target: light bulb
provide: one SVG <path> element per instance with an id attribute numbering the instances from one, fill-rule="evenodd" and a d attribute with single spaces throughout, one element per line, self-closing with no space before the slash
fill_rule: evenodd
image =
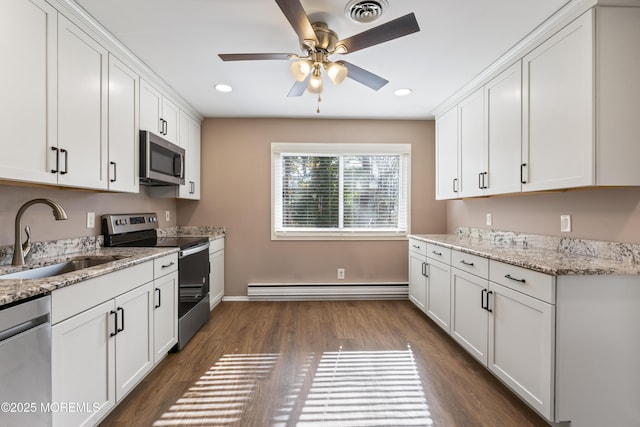
<path id="1" fill-rule="evenodd" d="M 290 67 L 291 73 L 295 79 L 299 82 L 301 82 L 305 80 L 310 72 L 312 67 L 311 61 L 307 60 L 294 61 L 296 62 L 291 63 Z"/>
<path id="2" fill-rule="evenodd" d="M 319 66 L 314 66 L 313 73 L 309 80 L 308 84 L 307 89 L 310 93 L 317 94 L 321 94 L 323 89 L 322 79 Z"/>
<path id="3" fill-rule="evenodd" d="M 339 63 L 334 62 L 330 62 L 324 65 L 328 76 L 335 85 L 341 84 L 347 76 L 348 70 L 345 66 Z"/>

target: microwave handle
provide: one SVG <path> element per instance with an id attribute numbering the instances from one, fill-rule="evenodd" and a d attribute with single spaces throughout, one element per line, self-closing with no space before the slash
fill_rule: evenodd
<path id="1" fill-rule="evenodd" d="M 184 156 L 181 154 L 177 154 L 174 158 L 174 176 L 181 177 L 179 178 L 184 178 Z"/>

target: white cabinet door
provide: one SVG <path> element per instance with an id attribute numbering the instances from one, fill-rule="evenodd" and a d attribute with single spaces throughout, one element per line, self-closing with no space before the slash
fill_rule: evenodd
<path id="1" fill-rule="evenodd" d="M 56 146 L 56 79 L 55 74 L 57 70 L 57 11 L 43 0 L 3 0 L 0 4 L 0 51 L 2 55 L 3 64 L 0 68 L 0 127 L 3 133 L 2 152 L 0 159 L 0 179 L 45 183 L 56 183 L 57 175 L 51 172 L 52 167 L 49 163 L 51 148 Z"/>
<path id="2" fill-rule="evenodd" d="M 426 274 L 426 257 L 411 251 L 409 253 L 409 299 L 419 308 L 423 311 L 425 311 L 427 279 Z"/>
<path id="3" fill-rule="evenodd" d="M 503 286 L 491 282 L 489 286 L 490 294 L 489 308 L 493 311 L 489 317 L 489 351 L 488 368 L 535 409 L 548 419 L 553 420 L 554 357 L 555 327 L 555 313 L 554 306 Z"/>
<path id="4" fill-rule="evenodd" d="M 484 194 L 487 181 L 487 151 L 484 122 L 485 118 L 484 111 L 484 91 L 481 87 L 460 103 L 458 108 L 459 120 L 459 196 L 464 197 L 478 196 Z"/>
<path id="5" fill-rule="evenodd" d="M 138 75 L 113 56 L 109 55 L 109 113 L 108 118 L 109 124 L 108 128 L 109 172 L 109 190 L 138 193 L 139 189 L 139 127 L 138 122 L 139 100 L 139 79 Z"/>
<path id="6" fill-rule="evenodd" d="M 140 83 L 140 129 L 150 131 L 175 144 L 179 144 L 179 116 L 180 110 L 177 105 L 157 89 L 141 78 Z"/>
<path id="7" fill-rule="evenodd" d="M 153 290 L 152 283 L 148 283 L 115 298 L 115 309 L 118 319 L 118 326 L 116 338 L 116 372 L 116 400 L 118 401 L 128 392 L 151 370 L 153 363 Z"/>
<path id="8" fill-rule="evenodd" d="M 489 281 L 479 277 L 452 267 L 451 274 L 451 336 L 467 351 L 486 366 L 488 358 L 487 348 L 488 344 L 488 318 L 489 312 L 483 308 Z"/>
<path id="9" fill-rule="evenodd" d="M 522 81 L 521 60 L 513 65 L 485 85 L 485 109 L 487 132 L 487 143 L 488 173 L 485 184 L 486 188 L 485 194 L 500 194 L 521 192 L 521 180 L 522 124 L 522 100 L 521 93 Z"/>
<path id="10" fill-rule="evenodd" d="M 200 125 L 198 121 L 182 111 L 180 111 L 180 146 L 184 148 L 186 152 L 186 165 L 185 184 L 179 186 L 177 197 L 185 199 L 200 200 Z"/>
<path id="11" fill-rule="evenodd" d="M 154 326 L 153 330 L 154 342 L 154 364 L 158 363 L 169 351 L 177 343 L 178 313 L 178 271 L 169 274 L 154 280 Z"/>
<path id="12" fill-rule="evenodd" d="M 159 91 L 142 79 L 140 81 L 140 129 L 161 135 L 163 124 L 161 121 L 162 107 L 162 95 Z"/>
<path id="13" fill-rule="evenodd" d="M 107 189 L 107 130 L 108 62 L 107 51 L 93 39 L 60 14 L 58 20 L 58 149 L 59 163 L 58 184 L 83 188 Z"/>
<path id="14" fill-rule="evenodd" d="M 450 279 L 451 270 L 451 266 L 434 260 L 428 259 L 427 261 L 428 265 L 427 270 L 428 275 L 425 311 L 428 316 L 449 333 L 450 331 L 451 290 L 451 277 Z"/>
<path id="15" fill-rule="evenodd" d="M 210 253 L 210 264 L 211 268 L 210 277 L 210 309 L 212 309 L 221 301 L 224 294 L 224 246 L 221 247 L 223 248 Z M 222 240 L 222 245 L 224 245 L 224 239 Z M 213 244 L 216 244 L 216 240 Z"/>
<path id="16" fill-rule="evenodd" d="M 458 197 L 459 184 L 458 145 L 458 110 L 456 105 L 454 107 L 441 116 L 436 122 L 436 199 L 440 200 L 445 199 L 453 199 Z"/>
<path id="17" fill-rule="evenodd" d="M 180 110 L 177 105 L 165 96 L 163 96 L 162 103 L 162 113 L 161 117 L 164 122 L 163 134 L 165 139 L 175 144 L 179 144 L 179 120 Z"/>
<path id="18" fill-rule="evenodd" d="M 53 411 L 53 427 L 60 427 L 96 424 L 116 403 L 115 387 L 115 339 L 110 335 L 115 333 L 115 307 L 113 299 L 108 301 L 57 324 L 52 327 L 52 402 L 64 403 L 71 402 L 90 405 L 88 409 L 80 411 Z M 92 406 L 97 403 L 98 409 Z"/>
<path id="19" fill-rule="evenodd" d="M 532 191 L 595 185 L 594 158 L 594 81 L 593 12 L 590 10 L 557 33 L 523 58 L 523 126 L 523 159 L 526 183 L 522 185 L 523 191 Z"/>

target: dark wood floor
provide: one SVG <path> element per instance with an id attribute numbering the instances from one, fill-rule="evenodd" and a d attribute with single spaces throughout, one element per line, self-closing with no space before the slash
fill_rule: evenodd
<path id="1" fill-rule="evenodd" d="M 444 332 L 408 301 L 324 301 L 320 302 L 224 302 L 213 310 L 210 321 L 181 352 L 169 355 L 103 422 L 101 426 L 306 426 L 426 425 L 443 426 L 543 426 L 547 424 L 466 353 Z"/>

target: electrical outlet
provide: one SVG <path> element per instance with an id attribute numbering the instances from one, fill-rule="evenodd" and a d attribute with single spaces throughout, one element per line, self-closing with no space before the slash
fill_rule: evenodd
<path id="1" fill-rule="evenodd" d="M 337 278 L 341 280 L 345 279 L 345 269 L 343 268 L 338 268 L 337 271 Z"/>
<path id="2" fill-rule="evenodd" d="M 561 228 L 560 232 L 571 232 L 571 227 L 572 229 L 571 222 L 571 215 L 562 215 L 560 216 Z"/>
<path id="3" fill-rule="evenodd" d="M 487 213 L 486 216 L 486 225 L 491 226 L 492 224 L 492 215 L 491 213 Z"/>
<path id="4" fill-rule="evenodd" d="M 168 210 L 166 211 L 165 212 L 165 219 L 167 222 L 170 221 L 170 211 Z"/>
<path id="5" fill-rule="evenodd" d="M 95 213 L 93 212 L 87 212 L 87 216 L 86 225 L 87 228 L 94 228 L 95 226 Z"/>

